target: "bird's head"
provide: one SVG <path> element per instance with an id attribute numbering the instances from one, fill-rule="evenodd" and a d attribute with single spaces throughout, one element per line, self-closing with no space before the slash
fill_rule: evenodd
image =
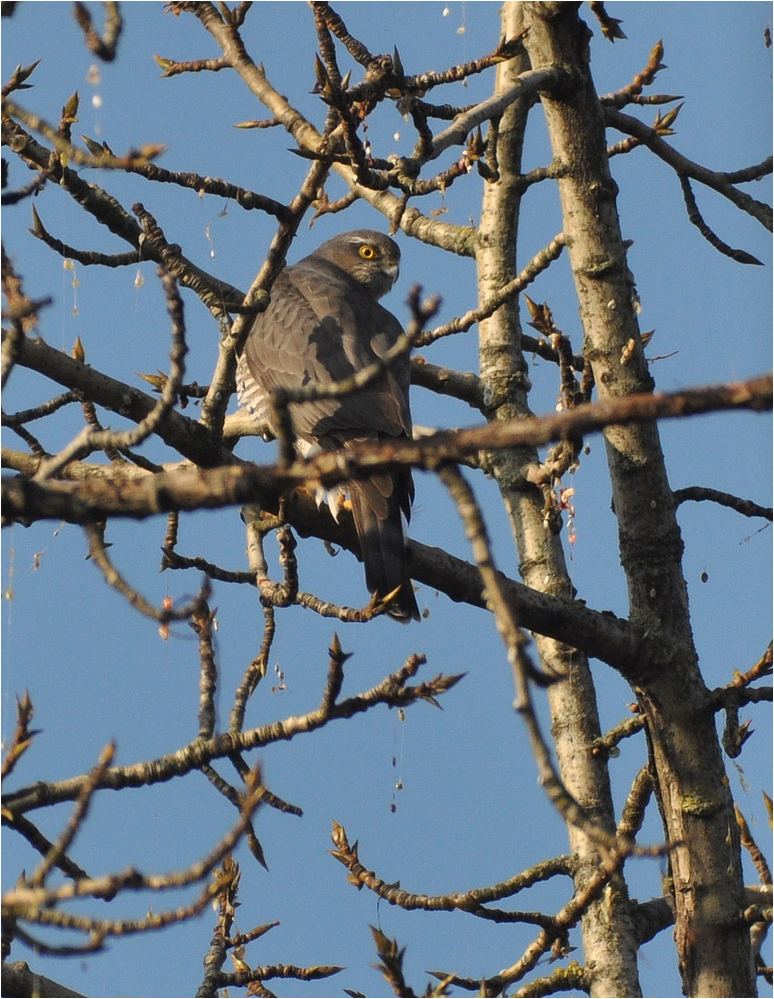
<path id="1" fill-rule="evenodd" d="M 387 293 L 398 278 L 400 257 L 400 250 L 396 242 L 389 237 L 379 232 L 365 229 L 359 229 L 336 236 L 321 245 L 315 253 L 339 267 L 364 286 L 378 299 Z"/>

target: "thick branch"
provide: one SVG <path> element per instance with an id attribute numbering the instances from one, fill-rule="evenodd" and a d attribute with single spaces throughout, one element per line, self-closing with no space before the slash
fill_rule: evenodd
<path id="1" fill-rule="evenodd" d="M 652 764 L 657 776 L 657 795 L 669 842 L 676 843 L 671 865 L 676 905 L 675 938 L 685 995 L 754 995 L 755 979 L 748 930 L 739 920 L 743 888 L 738 832 L 729 821 L 731 800 L 713 718 L 707 708 L 709 693 L 703 681 L 693 637 L 682 563 L 683 546 L 656 424 L 611 426 L 605 431 L 606 451 L 632 620 L 662 642 L 635 686 L 649 736 Z M 564 64 L 576 73 L 579 85 L 563 94 L 544 95 L 543 103 L 554 156 L 565 168 L 558 179 L 565 234 L 585 333 L 584 353 L 590 358 L 600 398 L 609 399 L 644 393 L 652 387 L 652 375 L 642 352 L 635 287 L 628 269 L 606 146 L 605 124 L 629 124 L 625 115 L 601 107 L 589 69 L 588 32 L 573 3 L 526 3 L 530 30 L 525 42 L 534 66 Z M 710 171 L 703 171 L 637 124 L 637 134 L 680 173 L 707 183 L 742 209 L 771 225 L 771 212 Z M 622 351 L 631 343 L 635 351 L 621 364 Z"/>
<path id="2" fill-rule="evenodd" d="M 32 971 L 26 963 L 20 961 L 12 963 L 3 962 L 2 969 L 2 995 L 6 997 L 26 997 L 34 995 L 44 999 L 51 997 L 60 997 L 60 999 L 82 999 L 82 994 L 75 992 L 60 984 Z"/>
<path id="3" fill-rule="evenodd" d="M 402 464 L 431 470 L 443 462 L 464 460 L 467 455 L 485 449 L 537 446 L 614 426 L 732 409 L 767 410 L 772 404 L 771 376 L 762 376 L 749 381 L 662 394 L 647 393 L 578 406 L 571 410 L 538 418 L 514 419 L 460 431 L 443 431 L 415 441 L 398 441 L 322 454 L 307 462 L 298 461 L 288 468 L 248 465 L 169 472 L 132 480 L 33 483 L 19 477 L 3 481 L 3 510 L 6 523 L 16 519 L 60 519 L 83 524 L 110 515 L 141 519 L 160 512 L 220 507 L 259 500 L 265 505 L 275 504 L 280 494 L 289 488 L 319 482 L 327 488 Z M 21 358 L 24 364 L 44 356 L 51 363 L 45 372 L 70 387 L 82 389 L 103 405 L 115 405 L 121 397 L 127 404 L 123 415 L 143 418 L 155 401 L 37 341 L 26 344 Z M 181 452 L 198 452 L 205 466 L 226 455 L 211 445 L 203 427 L 174 412 L 162 430 L 165 442 L 176 444 Z"/>

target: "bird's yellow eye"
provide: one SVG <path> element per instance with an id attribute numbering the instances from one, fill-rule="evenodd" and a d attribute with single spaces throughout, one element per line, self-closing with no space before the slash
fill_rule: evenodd
<path id="1" fill-rule="evenodd" d="M 362 258 L 369 260 L 373 259 L 376 255 L 376 250 L 372 245 L 368 244 L 363 244 L 359 249 L 359 253 Z"/>

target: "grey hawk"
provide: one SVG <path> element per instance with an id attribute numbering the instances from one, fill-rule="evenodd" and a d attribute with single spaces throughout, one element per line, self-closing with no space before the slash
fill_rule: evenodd
<path id="1" fill-rule="evenodd" d="M 402 333 L 400 322 L 377 301 L 392 288 L 398 276 L 400 252 L 396 242 L 379 232 L 364 229 L 341 234 L 322 244 L 314 253 L 282 271 L 274 282 L 269 308 L 255 319 L 238 360 L 237 386 L 240 403 L 261 423 L 271 425 L 270 393 L 277 387 L 289 388 L 340 381 L 370 365 L 390 349 Z M 382 598 L 399 588 L 388 612 L 400 621 L 420 618 L 408 570 L 403 518 L 409 521 L 414 490 L 410 469 L 402 469 L 347 483 L 369 591 Z M 305 455 L 315 448 L 327 450 L 347 449 L 352 443 L 411 437 L 412 427 L 409 403 L 410 363 L 406 355 L 366 389 L 350 396 L 291 405 L 290 410 L 299 452 Z"/>

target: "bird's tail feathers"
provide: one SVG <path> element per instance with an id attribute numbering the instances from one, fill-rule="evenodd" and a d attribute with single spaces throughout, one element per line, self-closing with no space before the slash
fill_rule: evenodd
<path id="1" fill-rule="evenodd" d="M 366 583 L 371 593 L 383 598 L 397 590 L 387 613 L 403 623 L 413 620 L 419 620 L 420 616 L 407 566 L 406 542 L 400 489 L 392 475 L 383 472 L 366 480 L 350 482 L 349 487 L 353 515 L 361 548 L 365 570 Z"/>

